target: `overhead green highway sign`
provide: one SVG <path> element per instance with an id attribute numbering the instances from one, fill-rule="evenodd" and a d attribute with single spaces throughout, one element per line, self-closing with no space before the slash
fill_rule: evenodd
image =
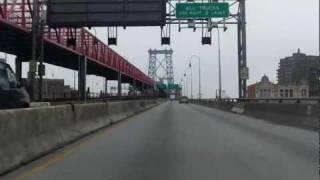
<path id="1" fill-rule="evenodd" d="M 229 9 L 229 4 L 227 3 L 177 3 L 176 6 L 176 17 L 179 19 L 192 19 L 211 18 L 224 18 L 228 17 L 230 12 Z"/>

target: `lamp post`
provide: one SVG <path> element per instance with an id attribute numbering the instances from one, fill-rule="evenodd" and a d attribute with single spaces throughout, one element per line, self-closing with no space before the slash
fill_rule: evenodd
<path id="1" fill-rule="evenodd" d="M 217 29 L 218 39 L 218 60 L 219 66 L 218 64 L 219 68 L 219 99 L 221 99 L 222 91 L 221 93 L 222 89 L 222 85 L 221 74 L 221 51 L 220 36 L 220 32 L 219 28 L 215 28 Z"/>
<path id="2" fill-rule="evenodd" d="M 186 83 L 185 87 L 186 91 L 186 96 L 188 97 L 189 96 L 188 87 L 189 89 L 188 82 L 188 78 L 186 73 L 184 73 L 184 77 L 186 78 L 185 85 Z"/>
<path id="3" fill-rule="evenodd" d="M 218 39 L 218 60 L 219 66 L 218 64 L 219 70 L 219 90 L 218 95 L 219 97 L 217 98 L 221 99 L 222 93 L 222 87 L 221 72 L 221 49 L 220 36 L 220 32 L 219 28 L 223 28 L 224 33 L 226 30 L 227 32 L 227 28 L 226 26 L 220 27 L 216 24 L 211 24 L 209 28 L 210 31 L 213 28 L 217 29 Z"/>
<path id="4" fill-rule="evenodd" d="M 190 70 L 191 82 L 191 99 L 193 99 L 193 80 L 192 69 L 192 65 L 190 60 L 189 65 Z"/>
<path id="5" fill-rule="evenodd" d="M 198 72 L 199 74 L 198 76 L 199 80 L 198 78 L 199 84 L 199 99 L 201 99 L 201 94 L 202 96 L 201 89 L 201 70 L 200 57 L 196 55 L 192 55 L 190 58 L 190 63 L 191 65 L 191 60 L 194 58 L 198 59 L 198 63 L 199 67 Z"/>
<path id="6" fill-rule="evenodd" d="M 181 89 L 180 92 L 180 96 L 184 96 L 185 92 L 184 94 L 184 83 L 183 79 L 181 79 L 180 84 Z"/>

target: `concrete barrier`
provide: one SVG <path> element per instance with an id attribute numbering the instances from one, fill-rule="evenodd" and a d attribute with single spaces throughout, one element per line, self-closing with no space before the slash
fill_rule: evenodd
<path id="1" fill-rule="evenodd" d="M 129 117 L 150 107 L 157 103 L 157 101 L 155 100 L 140 100 L 136 101 L 128 101 L 125 103 L 119 102 L 115 102 L 109 103 L 109 116 L 111 120 L 112 123 L 115 123 L 125 118 Z"/>
<path id="2" fill-rule="evenodd" d="M 231 111 L 235 113 L 242 114 L 245 112 L 245 105 L 247 104 L 243 103 L 238 103 L 234 105 L 233 106 L 231 109 Z"/>
<path id="3" fill-rule="evenodd" d="M 246 103 L 244 110 L 244 114 L 275 123 L 300 127 L 316 130 L 318 129 L 318 125 L 320 114 L 319 116 L 320 110 L 320 104 L 279 104 L 257 103 Z"/>
<path id="4" fill-rule="evenodd" d="M 245 115 L 254 117 L 274 123 L 310 129 L 317 130 L 319 126 L 320 112 L 320 104 L 302 104 L 294 103 L 296 104 L 276 103 L 253 103 L 247 102 L 249 103 L 239 102 L 240 103 L 232 102 L 223 102 L 203 101 L 201 102 L 197 101 L 193 101 L 193 103 L 226 111 Z"/>
<path id="5" fill-rule="evenodd" d="M 72 118 L 72 110 L 70 106 L 61 106 L 57 107 L 49 107 L 43 108 L 27 109 L 0 111 L 0 172 L 3 172 L 35 158 L 50 150 L 63 144 L 65 140 L 61 137 L 61 132 L 64 122 L 68 122 Z"/>
<path id="6" fill-rule="evenodd" d="M 54 106 L 34 108 L 25 109 L 9 110 L 0 111 L 0 174 L 7 172 L 23 164 L 35 159 L 67 144 L 85 135 L 107 126 L 111 124 L 111 122 L 117 122 L 142 111 L 157 103 L 153 100 L 140 100 L 138 101 L 115 102 L 107 103 L 83 104 Z"/>
<path id="7" fill-rule="evenodd" d="M 109 112 L 108 108 L 109 104 L 107 103 L 96 103 L 94 104 L 82 104 L 74 105 L 75 115 L 76 122 L 74 126 L 74 130 L 80 133 L 80 134 L 89 133 L 112 123 L 109 117 Z"/>

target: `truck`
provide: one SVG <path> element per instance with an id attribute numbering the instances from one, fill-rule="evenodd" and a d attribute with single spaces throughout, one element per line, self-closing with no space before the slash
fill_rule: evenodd
<path id="1" fill-rule="evenodd" d="M 19 108 L 25 108 L 30 107 L 30 99 L 29 95 L 26 90 L 17 79 L 15 74 L 11 68 L 10 65 L 4 62 L 0 62 L 0 109 Z"/>

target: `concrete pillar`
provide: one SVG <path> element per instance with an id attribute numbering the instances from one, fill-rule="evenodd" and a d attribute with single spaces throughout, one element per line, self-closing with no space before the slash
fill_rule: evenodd
<path id="1" fill-rule="evenodd" d="M 21 83 L 22 79 L 22 59 L 18 57 L 16 57 L 15 62 L 15 71 L 17 80 Z"/>
<path id="2" fill-rule="evenodd" d="M 79 56 L 79 70 L 78 77 L 79 75 L 78 80 L 78 86 L 80 98 L 81 100 L 86 101 L 87 97 L 86 88 L 86 82 L 87 66 L 87 58 L 85 57 Z"/>
<path id="3" fill-rule="evenodd" d="M 119 73 L 118 71 L 118 96 L 121 97 L 122 95 L 122 83 L 121 76 L 122 76 L 120 71 Z"/>

